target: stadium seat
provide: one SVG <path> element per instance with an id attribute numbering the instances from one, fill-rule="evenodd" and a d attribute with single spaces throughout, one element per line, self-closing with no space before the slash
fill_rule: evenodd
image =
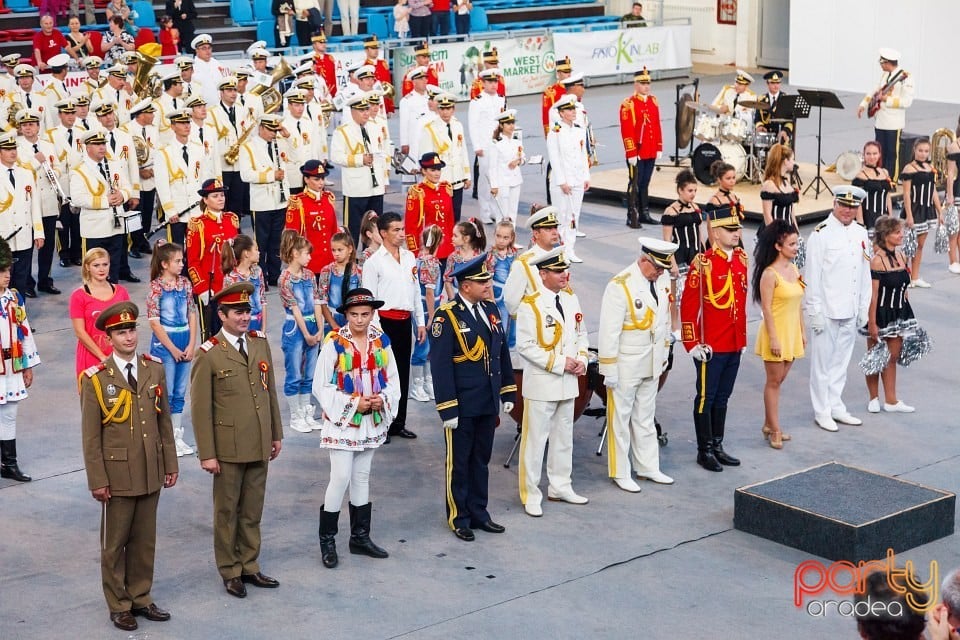
<path id="1" fill-rule="evenodd" d="M 90 45 L 95 55 L 103 58 L 103 52 L 102 54 L 101 49 L 103 35 L 101 31 L 91 30 L 86 32 L 88 34 Z"/>
<path id="2" fill-rule="evenodd" d="M 388 39 L 390 35 L 385 14 L 381 13 L 371 13 L 366 16 L 366 34 L 375 34 L 380 40 Z"/>
<path id="3" fill-rule="evenodd" d="M 272 4 L 271 0 L 254 0 L 253 9 L 253 15 L 256 20 L 261 21 L 268 21 L 275 22 L 276 17 L 272 13 Z"/>
<path id="4" fill-rule="evenodd" d="M 262 40 L 268 43 L 268 48 L 273 48 L 277 44 L 275 41 L 275 21 L 271 19 L 272 20 L 262 20 L 257 23 L 257 40 Z"/>
<path id="5" fill-rule="evenodd" d="M 230 0 L 230 13 L 231 17 L 235 23 L 241 26 L 251 26 L 255 25 L 252 7 L 250 0 Z"/>
<path id="6" fill-rule="evenodd" d="M 135 38 L 135 44 L 137 48 L 145 44 L 156 42 L 156 37 L 153 30 L 149 28 L 143 27 L 138 30 L 138 32 Z"/>
<path id="7" fill-rule="evenodd" d="M 489 30 L 489 25 L 486 11 L 482 8 L 474 7 L 470 14 L 470 28 L 472 32 L 480 32 Z"/>
<path id="8" fill-rule="evenodd" d="M 149 28 L 154 29 L 158 27 L 153 6 L 149 1 L 143 0 L 135 0 L 129 4 L 131 9 L 136 12 L 138 16 L 135 22 L 136 26 L 143 28 Z"/>

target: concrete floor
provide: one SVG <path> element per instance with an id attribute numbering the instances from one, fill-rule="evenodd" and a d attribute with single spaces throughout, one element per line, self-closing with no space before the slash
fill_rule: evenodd
<path id="1" fill-rule="evenodd" d="M 855 622 L 834 612 L 821 619 L 793 606 L 793 571 L 808 555 L 732 529 L 733 489 L 833 459 L 955 492 L 959 486 L 960 431 L 949 399 L 956 388 L 958 347 L 951 341 L 960 282 L 930 247 L 924 262 L 924 276 L 934 288 L 910 293 L 915 312 L 934 340 L 934 353 L 901 374 L 901 398 L 919 408 L 912 416 L 866 415 L 866 395 L 854 354 L 845 399 L 866 424 L 831 434 L 814 427 L 807 389 L 808 361 L 798 362 L 785 386 L 781 409 L 783 426 L 794 438 L 781 452 L 768 448 L 760 436 L 763 372 L 759 358 L 745 355 L 730 411 L 727 448 L 743 459 L 743 466 L 713 475 L 697 467 L 691 417 L 694 370 L 682 353 L 659 400 L 658 416 L 670 438 L 661 452 L 661 467 L 678 481 L 670 488 L 646 483 L 641 495 L 623 493 L 606 479 L 606 458 L 595 456 L 600 422 L 584 416 L 575 427 L 574 476 L 576 490 L 591 499 L 585 507 L 545 502 L 543 519 L 526 517 L 518 500 L 516 467 L 502 468 L 516 430 L 508 418 L 496 439 L 490 482 L 490 512 L 509 530 L 500 537 L 479 532 L 475 543 L 459 542 L 445 526 L 443 494 L 443 438 L 435 409 L 426 403 L 411 402 L 409 426 L 421 436 L 415 441 L 395 441 L 377 453 L 372 477 L 373 539 L 390 551 L 391 559 L 379 561 L 347 554 L 347 514 L 341 520 L 341 565 L 333 571 L 322 568 L 315 531 L 329 467 L 316 436 L 288 431 L 281 456 L 271 467 L 263 526 L 263 571 L 282 580 L 279 590 L 253 590 L 245 601 L 225 594 L 213 562 L 210 480 L 194 458 L 182 458 L 180 483 L 161 497 L 154 598 L 174 615 L 170 623 L 143 622 L 131 638 L 467 638 L 692 637 L 741 638 L 748 627 L 756 638 L 854 637 Z M 35 477 L 29 485 L 0 480 L 0 639 L 111 638 L 123 635 L 110 624 L 100 588 L 98 550 L 99 509 L 87 491 L 81 453 L 73 369 L 75 341 L 69 325 L 66 294 L 29 302 L 43 364 L 20 412 L 18 445 L 23 469 Z M 636 257 L 636 232 L 625 228 L 620 207 L 588 202 L 582 224 L 589 236 L 576 245 L 586 263 L 574 267 L 573 279 L 595 342 L 600 298 L 606 279 Z M 614 113 L 629 86 L 589 88 L 585 99 L 600 143 L 601 170 L 623 164 Z M 842 95 L 847 110 L 824 112 L 824 159 L 828 164 L 842 151 L 859 148 L 872 133 L 870 122 L 855 120 L 856 96 Z M 960 564 L 957 535 L 901 554 L 926 577 L 930 561 L 938 561 L 941 577 Z M 955 107 L 918 101 L 910 110 L 908 131 L 927 132 L 955 123 Z M 528 133 L 528 153 L 544 153 L 537 96 L 510 99 Z M 527 167 L 523 203 L 544 200 L 544 186 L 536 167 Z M 672 132 L 672 83 L 654 85 L 664 110 L 664 131 Z M 814 127 L 801 124 L 799 146 L 801 160 L 814 161 Z M 275 366 L 280 366 L 278 297 L 269 296 Z M 78 269 L 56 270 L 57 285 L 67 293 L 79 283 Z M 727 77 L 703 77 L 703 99 L 710 100 Z M 748 310 L 751 352 L 760 311 Z M 396 184 L 387 204 L 402 211 L 402 197 Z M 129 287 L 133 300 L 143 302 L 146 284 Z M 147 263 L 135 261 L 135 271 L 146 279 Z M 147 346 L 148 328 L 142 322 L 141 344 Z M 659 227 L 638 232 L 659 237 Z"/>

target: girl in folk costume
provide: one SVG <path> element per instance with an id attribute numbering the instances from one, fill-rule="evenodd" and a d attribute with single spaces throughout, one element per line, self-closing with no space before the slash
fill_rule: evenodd
<path id="1" fill-rule="evenodd" d="M 515 226 L 512 221 L 504 219 L 497 223 L 495 230 L 494 245 L 488 253 L 487 270 L 492 273 L 494 299 L 497 305 L 508 339 L 508 345 L 510 349 L 514 349 L 516 344 L 516 326 L 514 320 L 507 311 L 503 295 L 503 289 L 514 261 L 517 255 Z"/>
<path id="2" fill-rule="evenodd" d="M 486 248 L 486 239 L 484 227 L 475 217 L 456 223 L 453 229 L 452 244 L 455 250 L 447 259 L 444 272 L 444 286 L 448 300 L 452 300 L 456 293 L 451 274 L 457 265 L 469 261 L 483 253 Z"/>
<path id="3" fill-rule="evenodd" d="M 335 261 L 323 267 L 318 276 L 318 289 L 323 317 L 325 321 L 324 333 L 331 330 L 336 331 L 345 324 L 346 320 L 344 316 L 335 311 L 341 305 L 346 293 L 352 289 L 359 287 L 362 277 L 362 272 L 356 261 L 356 251 L 351 233 L 342 231 L 333 235 L 330 244 Z"/>
<path id="4" fill-rule="evenodd" d="M 742 221 L 745 217 L 743 207 L 739 198 L 733 191 L 737 181 L 736 168 L 732 165 L 721 160 L 716 160 L 710 167 L 711 174 L 716 180 L 718 184 L 718 190 L 702 208 L 708 215 L 714 211 L 728 211 L 730 216 L 736 216 Z M 716 217 L 729 217 L 720 213 Z M 742 247 L 742 237 L 738 245 Z"/>
<path id="5" fill-rule="evenodd" d="M 867 193 L 867 197 L 862 201 L 861 210 L 857 217 L 857 221 L 866 227 L 869 237 L 873 238 L 876 220 L 883 215 L 892 215 L 892 199 L 891 194 L 894 189 L 888 172 L 882 165 L 881 149 L 878 142 L 872 140 L 865 143 L 863 150 L 863 166 L 857 176 L 852 180 L 852 184 L 861 188 Z"/>
<path id="6" fill-rule="evenodd" d="M 285 372 L 284 393 L 291 410 L 291 428 L 304 434 L 321 427 L 313 418 L 310 397 L 319 345 L 323 336 L 316 320 L 322 309 L 314 275 L 307 267 L 310 260 L 312 248 L 307 239 L 290 229 L 283 231 L 281 236 L 280 257 L 287 265 L 279 277 L 278 284 L 281 302 L 285 311 L 285 321 L 282 328 L 281 348 L 284 354 Z"/>
<path id="7" fill-rule="evenodd" d="M 346 316 L 347 324 L 326 337 L 318 363 L 312 390 L 323 411 L 321 446 L 330 450 L 331 472 L 319 520 L 319 536 L 324 567 L 332 568 L 338 564 L 335 540 L 338 529 L 339 512 L 346 489 L 350 490 L 349 508 L 351 525 L 350 552 L 385 559 L 389 554 L 370 540 L 371 503 L 369 497 L 369 478 L 374 452 L 385 440 L 399 403 L 400 395 L 397 367 L 388 337 L 372 322 L 375 310 L 383 305 L 367 289 L 359 288 L 348 292 L 338 312 Z"/>
<path id="8" fill-rule="evenodd" d="M 250 298 L 251 310 L 250 331 L 266 331 L 266 294 L 262 270 L 259 265 L 260 254 L 257 244 L 251 237 L 244 234 L 239 234 L 224 246 L 221 256 L 221 269 L 224 274 L 223 281 L 223 288 L 238 282 L 248 282 L 254 285 L 254 293 Z"/>
<path id="9" fill-rule="evenodd" d="M 21 482 L 29 482 L 32 478 L 23 473 L 18 466 L 16 442 L 16 426 L 18 403 L 29 396 L 27 390 L 33 383 L 33 367 L 39 365 L 40 361 L 27 315 L 24 298 L 19 292 L 10 288 L 11 268 L 14 260 L 8 242 L 0 238 L 0 342 L 3 352 L 0 362 L 0 477 L 12 479 Z"/>
<path id="10" fill-rule="evenodd" d="M 421 297 L 425 311 L 425 326 L 432 326 L 434 313 L 441 303 L 443 295 L 443 279 L 441 275 L 441 264 L 435 254 L 442 240 L 442 231 L 438 225 L 431 225 L 423 230 L 421 238 L 421 248 L 417 261 L 417 272 Z M 412 376 L 413 380 L 410 389 L 410 398 L 424 403 L 433 400 L 433 382 L 428 358 L 429 352 L 429 340 L 415 343 L 411 359 Z"/>
<path id="11" fill-rule="evenodd" d="M 924 245 L 932 223 L 942 224 L 942 208 L 936 184 L 936 171 L 929 161 L 931 146 L 929 139 L 921 138 L 916 140 L 913 146 L 913 160 L 905 166 L 900 175 L 903 185 L 903 214 L 908 229 L 912 229 L 918 239 L 915 253 L 912 257 L 910 271 L 911 281 L 909 287 L 930 288 L 930 284 L 919 277 Z"/>
<path id="12" fill-rule="evenodd" d="M 176 244 L 158 241 L 154 249 L 151 264 L 150 289 L 147 299 L 147 317 L 153 334 L 149 352 L 162 361 L 167 382 L 177 457 L 193 454 L 193 449 L 183 440 L 184 430 L 182 423 L 184 401 L 191 365 L 197 344 L 198 326 L 196 305 L 189 280 L 181 274 L 184 264 L 183 248 Z"/>
<path id="13" fill-rule="evenodd" d="M 361 222 L 360 232 L 361 242 L 363 249 L 358 258 L 358 264 L 361 268 L 365 261 L 382 246 L 382 241 L 377 224 L 378 216 L 377 211 L 370 210 L 365 213 Z"/>
<path id="14" fill-rule="evenodd" d="M 516 126 L 516 109 L 508 109 L 497 116 L 498 125 L 493 135 L 493 143 L 485 150 L 490 156 L 488 160 L 490 189 L 496 201 L 501 219 L 506 219 L 513 223 L 516 222 L 523 179 L 519 167 L 526 162 L 521 141 L 513 137 Z"/>

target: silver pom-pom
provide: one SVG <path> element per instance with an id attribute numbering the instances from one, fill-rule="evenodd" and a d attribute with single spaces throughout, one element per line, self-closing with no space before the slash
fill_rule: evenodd
<path id="1" fill-rule="evenodd" d="M 689 265 L 678 265 L 678 270 L 679 274 L 676 283 L 676 290 L 675 299 L 679 306 L 679 302 L 682 298 L 686 280 L 689 269 Z"/>
<path id="2" fill-rule="evenodd" d="M 885 340 L 880 340 L 876 345 L 868 350 L 861 359 L 859 365 L 866 375 L 877 375 L 881 373 L 888 364 L 891 355 L 889 349 Z"/>
<path id="3" fill-rule="evenodd" d="M 804 268 L 806 256 L 806 243 L 801 235 L 798 239 L 798 243 L 797 254 L 794 260 L 794 262 L 797 268 L 802 270 Z"/>
<path id="4" fill-rule="evenodd" d="M 934 249 L 937 254 L 942 254 L 947 252 L 949 242 L 947 230 L 944 224 L 939 224 L 936 231 Z"/>
<path id="5" fill-rule="evenodd" d="M 951 205 L 944 210 L 943 219 L 948 236 L 956 235 L 960 230 L 960 214 L 958 214 L 958 209 L 956 205 Z"/>
<path id="6" fill-rule="evenodd" d="M 904 337 L 900 355 L 898 360 L 898 364 L 904 367 L 908 366 L 930 352 L 932 348 L 932 342 L 927 333 L 922 327 L 917 327 L 915 332 Z"/>
<path id="7" fill-rule="evenodd" d="M 917 233 L 913 227 L 905 226 L 904 229 L 902 249 L 906 257 L 912 259 L 916 254 L 918 247 Z"/>

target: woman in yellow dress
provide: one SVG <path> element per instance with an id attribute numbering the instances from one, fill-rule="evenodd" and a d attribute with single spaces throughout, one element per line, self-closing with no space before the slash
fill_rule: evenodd
<path id="1" fill-rule="evenodd" d="M 762 432 L 772 448 L 781 449 L 783 441 L 790 440 L 790 436 L 783 433 L 780 427 L 778 406 L 781 386 L 787 377 L 794 360 L 803 356 L 806 342 L 801 306 L 805 286 L 794 262 L 799 244 L 799 231 L 789 221 L 775 219 L 760 232 L 756 248 L 752 285 L 754 300 L 761 305 L 763 316 L 755 351 L 764 361 L 766 376 L 764 395 L 765 418 Z"/>

